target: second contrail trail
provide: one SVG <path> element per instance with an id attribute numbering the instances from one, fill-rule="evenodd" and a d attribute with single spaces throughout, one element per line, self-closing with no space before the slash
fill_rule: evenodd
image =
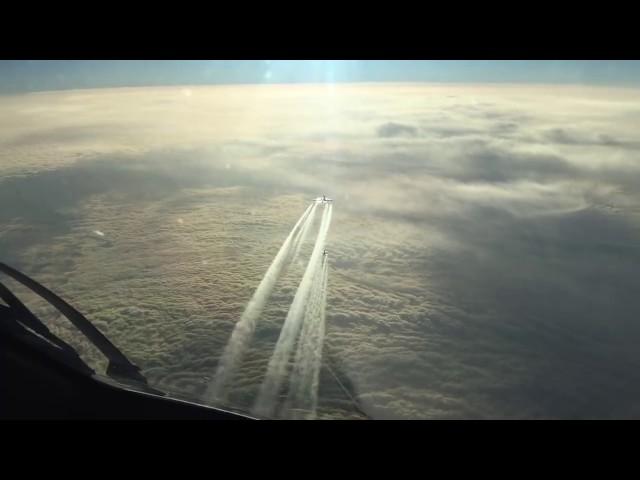
<path id="1" fill-rule="evenodd" d="M 328 275 L 328 263 L 326 259 L 316 280 L 304 321 L 297 348 L 293 370 L 290 379 L 288 396 L 284 412 L 291 418 L 300 418 L 311 419 L 315 418 L 318 397 L 319 379 L 325 330 L 325 316 Z"/>
<path id="2" fill-rule="evenodd" d="M 309 213 L 315 205 L 311 204 L 305 211 L 295 225 L 285 240 L 246 307 L 240 319 L 236 324 L 226 347 L 219 361 L 215 378 L 208 387 L 205 393 L 205 400 L 209 402 L 224 400 L 226 393 L 224 389 L 228 381 L 237 369 L 248 346 L 253 336 L 257 322 L 266 302 L 273 290 L 276 281 L 290 253 L 293 238 L 301 226 L 308 218 Z"/>
<path id="3" fill-rule="evenodd" d="M 254 408 L 254 413 L 268 417 L 273 416 L 276 406 L 279 393 L 287 373 L 287 365 L 301 325 L 307 301 L 314 278 L 322 262 L 322 255 L 332 216 L 332 205 L 328 204 L 325 208 L 315 245 L 308 264 L 288 312 L 273 354 L 269 362 L 266 375 L 260 389 Z"/>
<path id="4" fill-rule="evenodd" d="M 308 216 L 308 218 L 300 228 L 299 233 L 294 241 L 294 249 L 293 256 L 291 262 L 294 263 L 298 256 L 302 246 L 305 243 L 316 212 L 317 203 L 314 203 L 312 208 Z"/>

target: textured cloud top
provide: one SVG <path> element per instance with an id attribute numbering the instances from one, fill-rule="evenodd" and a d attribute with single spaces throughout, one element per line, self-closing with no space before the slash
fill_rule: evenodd
<path id="1" fill-rule="evenodd" d="M 71 302 L 138 364 L 153 385 L 189 399 L 201 400 L 234 327 L 289 232 L 309 203 L 322 193 L 335 199 L 331 229 L 325 242 L 329 253 L 325 338 L 319 382 L 318 418 L 626 418 L 640 415 L 640 355 L 639 244 L 640 182 L 640 90 L 566 86 L 372 84 L 368 85 L 278 85 L 84 90 L 0 97 L 0 260 L 19 268 Z M 313 245 L 308 241 L 297 258 L 281 272 L 230 391 L 227 406 L 248 411 L 255 399 Z M 53 330 L 73 343 L 93 366 L 104 370 L 104 360 L 62 320 L 34 303 Z M 315 222 L 308 238 L 315 238 L 319 222 Z"/>

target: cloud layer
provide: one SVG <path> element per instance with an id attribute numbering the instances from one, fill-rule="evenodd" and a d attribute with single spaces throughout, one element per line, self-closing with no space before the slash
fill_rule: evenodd
<path id="1" fill-rule="evenodd" d="M 438 86 L 420 85 L 274 86 L 218 87 L 166 88 L 97 90 L 0 97 L 0 256 L 71 301 L 132 358 L 154 385 L 190 399 L 200 399 L 235 324 L 286 235 L 312 198 L 323 193 L 337 199 L 327 245 L 330 253 L 325 351 L 320 379 L 319 418 L 593 418 L 625 418 L 640 415 L 639 343 L 640 285 L 635 267 L 640 259 L 638 217 L 640 206 L 637 124 L 640 119 L 640 92 L 630 89 L 539 86 Z M 310 243 L 278 283 L 229 397 L 230 407 L 248 409 L 252 405 L 311 249 Z M 48 317 L 53 329 L 77 343 L 93 364 L 104 369 L 102 358 L 53 316 Z"/>

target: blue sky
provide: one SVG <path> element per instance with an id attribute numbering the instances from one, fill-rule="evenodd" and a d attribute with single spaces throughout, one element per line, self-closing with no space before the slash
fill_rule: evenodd
<path id="1" fill-rule="evenodd" d="M 92 88 L 125 86 L 229 84 L 242 83 L 359 82 L 503 82 L 605 84 L 635 86 L 640 84 L 640 61 L 415 61 L 332 61 L 318 60 L 306 61 L 286 60 L 266 61 L 262 60 L 248 61 L 177 61 L 92 60 L 88 61 L 0 61 L 0 93 L 12 93 L 77 88 Z"/>

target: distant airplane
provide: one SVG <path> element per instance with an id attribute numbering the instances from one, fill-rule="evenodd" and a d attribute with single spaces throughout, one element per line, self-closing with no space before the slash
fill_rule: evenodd
<path id="1" fill-rule="evenodd" d="M 322 197 L 319 197 L 315 200 L 323 203 L 333 202 L 333 199 L 326 197 L 323 193 Z"/>

